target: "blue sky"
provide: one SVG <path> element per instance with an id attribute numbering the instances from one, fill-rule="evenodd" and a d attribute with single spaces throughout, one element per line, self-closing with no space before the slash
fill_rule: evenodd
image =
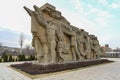
<path id="1" fill-rule="evenodd" d="M 19 36 L 21 32 L 25 34 L 25 44 L 23 45 L 30 44 L 31 44 L 31 39 L 32 37 L 30 31 L 30 18 L 26 12 L 23 8 L 23 6 L 26 6 L 33 10 L 33 5 L 41 6 L 45 3 L 47 2 L 55 6 L 57 10 L 61 11 L 63 16 L 67 18 L 67 19 L 71 24 L 75 26 L 86 30 L 89 34 L 93 34 L 97 36 L 101 45 L 108 44 L 113 48 L 120 47 L 120 25 L 120 0 L 1 0 L 0 3 L 0 42 L 4 45 L 15 47 L 19 47 Z"/>

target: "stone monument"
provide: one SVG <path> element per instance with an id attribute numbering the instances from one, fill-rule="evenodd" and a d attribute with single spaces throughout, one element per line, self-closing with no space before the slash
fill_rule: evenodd
<path id="1" fill-rule="evenodd" d="M 35 5 L 32 7 L 34 7 L 34 11 L 30 10 L 29 8 L 25 7 L 24 8 L 27 12 L 31 18 L 31 32 L 33 36 L 32 42 L 32 46 L 34 47 L 37 54 L 37 57 L 38 63 L 61 63 L 69 61 L 76 61 L 89 60 L 100 59 L 99 55 L 101 54 L 101 50 L 98 39 L 97 38 L 95 35 L 88 35 L 90 34 L 82 29 L 80 29 L 71 25 L 66 18 L 62 16 L 61 12 L 57 11 L 56 8 L 48 3 L 47 3 L 40 7 L 40 8 Z"/>

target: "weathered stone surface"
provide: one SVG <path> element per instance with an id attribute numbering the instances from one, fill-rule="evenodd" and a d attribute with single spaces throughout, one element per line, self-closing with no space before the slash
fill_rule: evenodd
<path id="1" fill-rule="evenodd" d="M 38 62 L 46 63 L 50 62 L 51 63 L 60 62 L 81 60 L 88 59 L 99 59 L 99 55 L 101 54 L 101 50 L 100 48 L 99 41 L 98 41 L 96 36 L 92 35 L 88 35 L 90 34 L 82 29 L 77 28 L 71 25 L 61 14 L 61 12 L 57 11 L 55 7 L 47 3 L 41 7 L 40 8 L 34 5 L 35 12 L 29 9 L 26 7 L 23 8 L 27 11 L 31 18 L 31 32 L 33 36 L 32 44 L 35 49 L 37 53 L 37 56 Z"/>

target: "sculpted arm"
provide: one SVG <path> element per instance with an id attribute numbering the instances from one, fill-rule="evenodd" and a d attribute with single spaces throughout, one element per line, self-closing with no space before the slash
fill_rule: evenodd
<path id="1" fill-rule="evenodd" d="M 48 24 L 47 23 L 44 19 L 43 16 L 39 15 L 36 11 L 35 13 L 37 16 L 36 17 L 40 25 L 41 25 L 46 28 Z"/>
<path id="2" fill-rule="evenodd" d="M 41 10 L 35 5 L 34 4 L 34 8 L 36 12 L 35 12 L 37 20 L 38 20 L 39 24 L 40 24 L 44 27 L 47 27 L 47 23 L 44 18 Z"/>
<path id="3" fill-rule="evenodd" d="M 71 36 L 75 36 L 75 33 L 71 31 L 72 32 L 65 30 L 63 32 L 68 35 Z"/>
<path id="4" fill-rule="evenodd" d="M 24 6 L 24 8 L 31 17 L 33 15 L 33 11 L 28 8 Z"/>
<path id="5" fill-rule="evenodd" d="M 39 10 L 38 12 L 38 8 L 34 7 L 36 11 L 36 12 L 31 10 L 28 8 L 24 6 L 24 8 L 31 17 L 34 15 L 36 15 L 36 17 L 39 23 L 40 24 L 44 27 L 47 27 L 47 24 L 42 15 L 42 13 L 41 15 Z"/>

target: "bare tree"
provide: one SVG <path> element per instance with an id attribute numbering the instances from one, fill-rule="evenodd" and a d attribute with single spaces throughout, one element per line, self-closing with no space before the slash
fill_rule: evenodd
<path id="1" fill-rule="evenodd" d="M 20 35 L 19 43 L 20 45 L 20 54 L 22 54 L 22 48 L 24 43 L 25 37 L 22 32 Z"/>
<path id="2" fill-rule="evenodd" d="M 26 47 L 26 54 L 30 54 L 29 53 L 31 47 L 28 43 L 25 47 Z"/>
<path id="3" fill-rule="evenodd" d="M 2 43 L 0 43 L 0 52 L 1 54 L 2 47 Z"/>
<path id="4" fill-rule="evenodd" d="M 0 51 L 2 47 L 2 43 L 0 43 Z"/>

